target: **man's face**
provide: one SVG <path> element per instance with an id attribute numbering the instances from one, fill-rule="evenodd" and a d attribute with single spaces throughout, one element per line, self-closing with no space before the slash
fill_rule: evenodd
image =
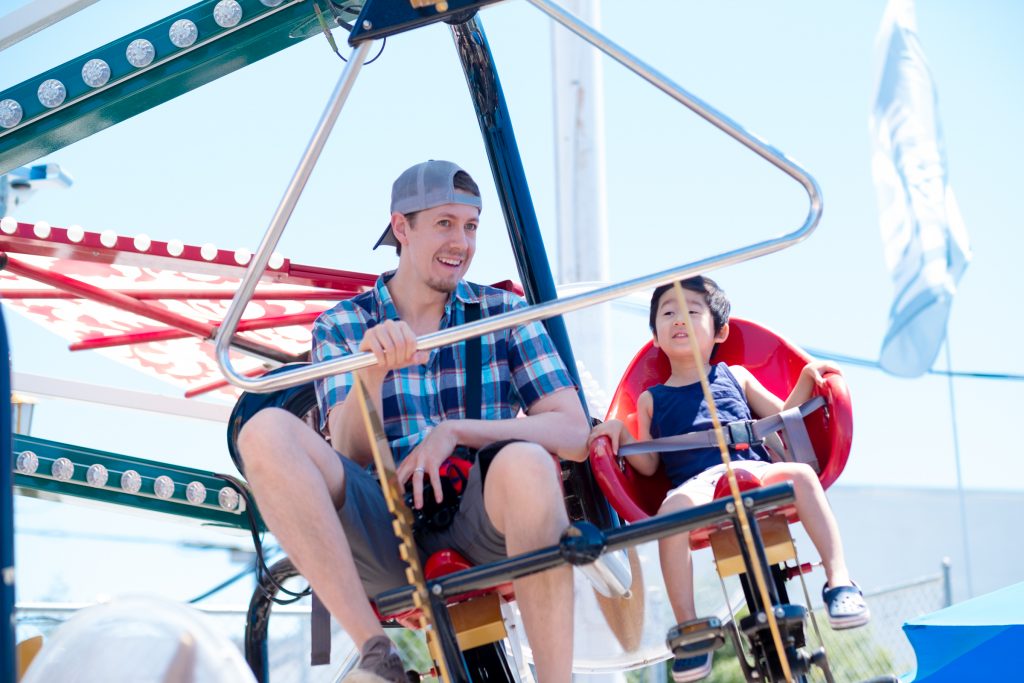
<path id="1" fill-rule="evenodd" d="M 678 296 L 674 288 L 663 293 L 659 302 L 655 320 L 654 343 L 671 358 L 685 356 L 691 353 L 684 317 L 679 308 Z M 702 294 L 684 289 L 685 298 L 698 346 L 705 362 L 709 359 L 715 343 L 724 341 L 727 331 L 726 326 L 716 335 L 713 317 Z"/>
<path id="2" fill-rule="evenodd" d="M 448 204 L 418 212 L 411 224 L 403 219 L 403 227 L 395 231 L 396 237 L 402 244 L 401 262 L 407 264 L 424 284 L 437 292 L 451 293 L 467 271 L 475 253 L 475 244 L 480 210 L 475 207 L 459 204 Z"/>

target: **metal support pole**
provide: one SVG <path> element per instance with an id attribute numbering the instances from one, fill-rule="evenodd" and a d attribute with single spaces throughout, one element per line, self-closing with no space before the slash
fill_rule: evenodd
<path id="1" fill-rule="evenodd" d="M 527 301 L 533 304 L 557 300 L 557 292 L 509 114 L 498 75 L 484 31 L 477 17 L 452 27 L 452 32 L 480 127 Z M 564 481 L 579 509 L 569 511 L 602 527 L 610 525 L 613 514 L 600 493 L 588 463 L 566 463 L 572 475 Z M 546 319 L 545 326 L 576 387 L 582 387 L 563 318 L 559 316 Z M 581 389 L 578 394 L 586 412 L 588 405 Z"/>
<path id="2" fill-rule="evenodd" d="M 941 563 L 942 569 L 943 593 L 943 603 L 944 607 L 950 607 L 953 603 L 953 596 L 951 574 L 951 560 L 948 556 L 943 558 Z"/>
<path id="3" fill-rule="evenodd" d="M 762 599 L 755 586 L 751 586 L 749 597 L 757 609 L 761 611 L 767 611 L 780 603 L 777 587 L 774 582 L 769 580 L 772 574 L 770 565 L 768 563 L 763 542 L 755 544 L 756 557 L 751 557 L 743 537 L 739 524 L 735 524 L 734 530 L 739 548 L 746 567 L 752 568 L 754 562 L 760 563 L 765 579 L 770 605 L 762 605 Z M 760 538 L 759 526 L 754 515 L 748 515 L 748 523 L 752 536 L 756 538 Z M 747 575 L 752 575 L 752 570 Z"/>
<path id="4" fill-rule="evenodd" d="M 430 591 L 429 600 L 434 618 L 433 627 L 438 638 L 449 677 L 449 683 L 470 683 L 471 679 L 466 660 L 458 642 L 458 637 L 447 606 L 443 590 Z M 428 588 L 432 587 L 428 583 Z"/>
<path id="5" fill-rule="evenodd" d="M 0 575 L 2 579 L 2 592 L 0 598 L 0 681 L 11 682 L 16 681 L 15 644 L 15 581 L 13 499 L 13 446 L 11 428 L 11 416 L 10 349 L 3 316 L 0 308 L 0 405 Z"/>
<path id="6" fill-rule="evenodd" d="M 454 40 L 465 74 L 490 164 L 526 299 L 531 304 L 557 299 L 557 293 L 514 133 L 498 75 L 484 31 L 478 19 L 474 18 L 463 24 L 452 26 Z M 545 325 L 560 355 L 567 366 L 574 381 L 579 382 L 574 359 L 562 317 L 547 318 Z"/>

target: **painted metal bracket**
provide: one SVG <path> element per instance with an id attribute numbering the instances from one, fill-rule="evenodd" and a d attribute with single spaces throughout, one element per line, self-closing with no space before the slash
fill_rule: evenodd
<path id="1" fill-rule="evenodd" d="M 304 40 L 321 32 L 310 0 L 232 0 L 239 11 L 225 14 L 223 2 L 205 0 L 0 92 L 0 174 L 34 160 Z M 339 12 L 355 15 L 356 0 L 331 0 Z"/>

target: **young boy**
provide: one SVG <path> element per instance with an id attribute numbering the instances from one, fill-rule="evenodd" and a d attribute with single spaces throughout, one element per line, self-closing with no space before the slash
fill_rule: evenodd
<path id="1" fill-rule="evenodd" d="M 704 368 L 697 368 L 673 285 L 657 287 L 651 300 L 650 323 L 655 345 L 669 358 L 672 373 L 664 384 L 653 386 L 639 397 L 636 408 L 640 441 L 713 428 L 709 411 L 700 383 L 700 372 L 706 372 L 721 423 L 772 415 L 810 400 L 814 387 L 823 383 L 822 373 L 839 371 L 833 364 L 814 360 L 803 368 L 798 382 L 785 403 L 771 393 L 744 367 L 709 363 L 714 347 L 728 337 L 730 304 L 725 294 L 711 278 L 697 276 L 681 282 Z M 871 617 L 860 590 L 851 582 L 844 559 L 838 528 L 815 472 L 806 463 L 774 462 L 762 446 L 753 446 L 747 451 L 730 451 L 732 468 L 754 471 L 765 484 L 793 481 L 799 517 L 822 559 L 827 578 L 823 593 L 830 624 L 835 630 L 865 625 Z M 653 475 L 661 462 L 674 488 L 667 495 L 657 514 L 666 514 L 710 502 L 716 485 L 725 470 L 717 447 L 665 453 L 632 454 L 626 461 L 643 475 Z M 693 591 L 692 563 L 688 532 L 661 539 L 660 558 L 670 603 L 680 624 L 696 618 Z M 711 672 L 711 654 L 675 660 L 672 678 L 678 683 L 700 680 Z M 613 450 L 635 440 L 622 422 L 611 420 L 594 428 L 589 441 L 604 435 L 610 437 Z"/>

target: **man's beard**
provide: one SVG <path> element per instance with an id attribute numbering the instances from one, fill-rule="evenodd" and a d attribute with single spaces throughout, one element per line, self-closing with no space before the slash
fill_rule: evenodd
<path id="1" fill-rule="evenodd" d="M 429 279 L 425 284 L 431 289 L 436 292 L 444 294 L 450 294 L 455 291 L 458 283 L 458 279 L 452 282 L 439 279 Z"/>
<path id="2" fill-rule="evenodd" d="M 461 270 L 458 275 L 451 278 L 429 276 L 425 284 L 434 291 L 439 293 L 448 295 L 453 293 L 466 270 Z M 445 258 L 457 259 L 463 262 L 463 268 L 468 267 L 468 259 L 466 255 L 444 254 Z"/>

